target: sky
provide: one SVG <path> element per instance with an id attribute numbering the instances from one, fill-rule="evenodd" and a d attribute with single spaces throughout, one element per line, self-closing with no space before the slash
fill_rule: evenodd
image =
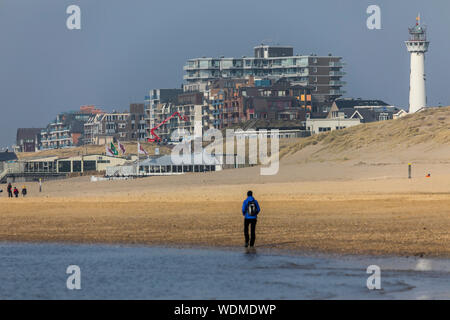
<path id="1" fill-rule="evenodd" d="M 403 42 L 408 39 L 408 27 L 414 26 L 416 14 L 421 13 L 423 23 L 427 25 L 431 44 L 426 59 L 428 105 L 450 105 L 450 91 L 448 87 L 450 71 L 450 24 L 448 20 L 450 1 L 442 0 L 313 0 L 222 0 L 0 0 L 0 147 L 9 146 L 15 143 L 16 131 L 18 127 L 45 127 L 60 112 L 79 109 L 80 105 L 95 105 L 110 110 L 126 110 L 130 102 L 142 102 L 151 88 L 179 88 L 183 81 L 183 66 L 187 59 L 205 56 L 241 57 L 253 55 L 253 47 L 261 43 L 291 45 L 295 54 L 339 55 L 345 62 L 346 97 L 380 99 L 397 106 L 407 108 L 409 96 L 409 55 Z M 78 5 L 81 10 L 81 30 L 69 30 L 66 26 L 67 15 L 66 10 L 69 5 Z M 369 30 L 365 22 L 369 16 L 366 12 L 368 5 L 378 5 L 381 9 L 381 30 Z"/>

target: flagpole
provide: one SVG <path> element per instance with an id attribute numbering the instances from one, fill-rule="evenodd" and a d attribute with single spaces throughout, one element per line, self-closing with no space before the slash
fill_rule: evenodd
<path id="1" fill-rule="evenodd" d="M 139 172 L 139 153 L 140 155 L 139 151 L 140 153 L 139 147 L 140 147 L 139 143 L 139 139 L 138 138 L 137 147 L 137 166 L 136 175 L 138 178 Z"/>

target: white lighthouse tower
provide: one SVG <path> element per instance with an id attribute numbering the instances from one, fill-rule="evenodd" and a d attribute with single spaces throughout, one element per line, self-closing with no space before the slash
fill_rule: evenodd
<path id="1" fill-rule="evenodd" d="M 425 54 L 428 50 L 429 44 L 426 37 L 426 27 L 421 25 L 420 14 L 416 19 L 416 26 L 409 28 L 410 40 L 405 42 L 407 49 L 411 54 L 410 84 L 409 107 L 409 113 L 414 113 L 427 105 L 426 89 L 425 62 Z"/>

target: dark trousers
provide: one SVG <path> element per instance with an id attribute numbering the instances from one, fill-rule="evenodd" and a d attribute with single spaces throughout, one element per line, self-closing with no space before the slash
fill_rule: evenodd
<path id="1" fill-rule="evenodd" d="M 12 199 L 13 195 L 12 191 L 8 191 L 8 197 L 11 197 Z"/>
<path id="2" fill-rule="evenodd" d="M 254 246 L 255 241 L 256 237 L 255 229 L 256 227 L 257 219 L 244 219 L 244 229 L 245 243 L 248 244 L 250 240 L 250 246 Z M 249 225 L 251 229 L 251 239 L 249 236 Z"/>

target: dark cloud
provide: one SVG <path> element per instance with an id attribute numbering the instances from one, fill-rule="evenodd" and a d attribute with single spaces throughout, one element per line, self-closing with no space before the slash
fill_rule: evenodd
<path id="1" fill-rule="evenodd" d="M 416 14 L 420 12 L 428 25 L 431 44 L 427 57 L 428 99 L 430 105 L 450 104 L 448 85 L 449 65 L 448 61 L 450 25 L 447 17 L 450 7 L 449 1 L 377 0 L 382 10 L 382 30 L 371 31 L 366 28 L 366 7 L 374 1 L 354 0 L 339 1 L 331 0 L 306 1 L 236 0 L 221 1 L 213 0 L 172 1 L 162 0 L 38 0 L 1 0 L 0 5 L 0 99 L 1 106 L 0 129 L 0 146 L 13 144 L 17 127 L 40 127 L 52 120 L 59 111 L 78 109 L 82 104 L 93 104 L 111 109 L 126 109 L 130 101 L 142 101 L 149 89 L 161 87 L 179 87 L 182 82 L 182 68 L 187 58 L 202 56 L 234 56 L 251 55 L 253 46 L 266 39 L 276 43 L 294 45 L 296 53 L 334 54 L 343 56 L 347 64 L 346 89 L 348 97 L 378 98 L 399 106 L 408 106 L 409 58 L 403 42 L 408 36 L 406 28 L 414 23 Z M 66 7 L 75 3 L 82 8 L 82 31 L 69 31 L 66 27 Z"/>

